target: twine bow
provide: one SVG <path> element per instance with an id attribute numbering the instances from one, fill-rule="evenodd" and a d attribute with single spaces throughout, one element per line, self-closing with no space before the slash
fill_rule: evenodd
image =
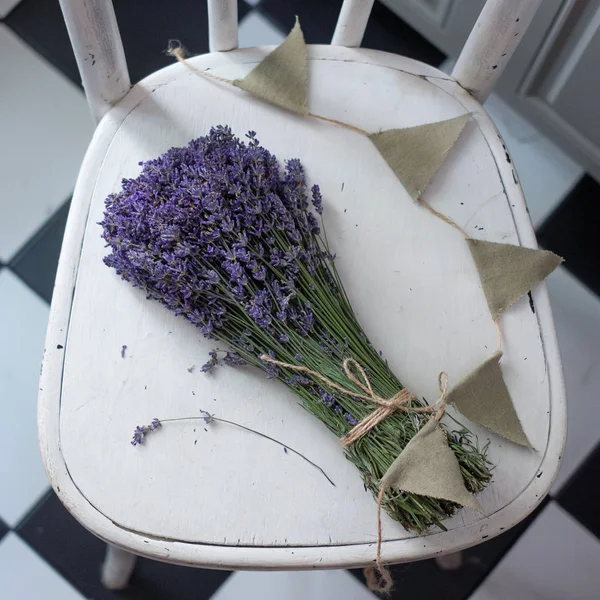
<path id="1" fill-rule="evenodd" d="M 279 361 L 264 354 L 259 358 L 263 361 L 295 371 L 306 373 L 320 380 L 332 388 L 352 397 L 361 399 L 376 405 L 376 409 L 359 422 L 349 433 L 340 440 L 343 446 L 347 448 L 392 414 L 397 410 L 408 412 L 435 414 L 434 418 L 439 421 L 445 412 L 448 383 L 448 378 L 445 372 L 440 373 L 438 380 L 441 397 L 433 405 L 424 407 L 416 407 L 408 406 L 409 401 L 417 397 L 405 387 L 389 399 L 378 396 L 374 391 L 370 381 L 363 367 L 355 360 L 349 357 L 343 360 L 343 369 L 346 377 L 356 385 L 363 393 L 353 391 L 337 384 L 325 376 L 304 366 L 296 365 Z"/>

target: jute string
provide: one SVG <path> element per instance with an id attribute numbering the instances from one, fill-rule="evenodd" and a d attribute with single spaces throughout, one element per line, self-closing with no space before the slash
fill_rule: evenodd
<path id="1" fill-rule="evenodd" d="M 370 590 L 379 593 L 387 593 L 391 591 L 393 587 L 393 579 L 389 570 L 384 564 L 381 558 L 382 536 L 382 531 L 381 512 L 384 496 L 387 490 L 382 484 L 378 493 L 377 504 L 377 545 L 376 552 L 375 567 L 368 567 L 363 570 L 366 582 Z M 437 412 L 432 418 L 439 421 L 444 412 L 446 399 L 448 391 L 448 376 L 446 372 L 441 372 L 438 377 L 438 386 L 440 393 L 440 398 L 436 403 L 441 405 Z"/>
<path id="2" fill-rule="evenodd" d="M 497 341 L 498 351 L 502 352 L 503 348 L 503 342 L 501 326 L 500 321 L 500 316 L 497 316 L 497 317 L 493 319 L 494 324 L 496 328 L 497 337 Z"/>
<path id="3" fill-rule="evenodd" d="M 432 214 L 458 231 L 466 238 L 469 237 L 465 230 L 458 225 L 454 220 L 433 208 L 433 207 L 420 197 L 417 201 L 418 204 L 423 207 L 427 210 Z"/>
<path id="4" fill-rule="evenodd" d="M 405 387 L 389 399 L 383 398 L 375 393 L 365 371 L 359 363 L 351 358 L 345 358 L 342 364 L 346 377 L 361 389 L 363 393 L 343 387 L 320 373 L 305 366 L 292 364 L 277 360 L 263 354 L 260 358 L 263 362 L 267 362 L 291 370 L 308 374 L 318 379 L 329 386 L 349 396 L 368 401 L 378 406 L 375 410 L 362 420 L 345 436 L 340 439 L 342 445 L 346 448 L 363 436 L 397 410 L 401 410 L 407 412 L 435 414 L 435 419 L 440 420 L 445 410 L 445 392 L 432 406 L 418 407 L 407 406 L 410 401 L 417 397 Z M 359 374 L 360 379 L 355 375 L 354 370 Z"/>
<path id="5" fill-rule="evenodd" d="M 293 371 L 305 373 L 320 380 L 332 388 L 352 397 L 363 399 L 377 405 L 377 408 L 361 421 L 345 436 L 340 439 L 342 445 L 346 448 L 356 441 L 397 410 L 402 410 L 407 412 L 426 413 L 431 414 L 433 419 L 439 421 L 445 412 L 448 389 L 448 377 L 445 372 L 441 372 L 438 377 L 438 385 L 440 393 L 440 397 L 433 405 L 425 407 L 411 407 L 407 405 L 410 400 L 416 397 L 413 393 L 406 389 L 401 390 L 391 398 L 387 399 L 378 396 L 373 390 L 369 379 L 361 365 L 353 359 L 347 357 L 343 362 L 343 369 L 346 377 L 360 388 L 364 393 L 356 392 L 339 385 L 323 375 L 307 367 L 279 361 L 263 354 L 261 360 Z M 382 484 L 377 497 L 377 541 L 375 567 L 364 568 L 364 576 L 370 590 L 380 593 L 389 592 L 393 586 L 393 580 L 391 574 L 381 560 L 382 533 L 381 510 L 386 489 Z M 360 378 L 356 376 L 353 369 L 359 374 Z"/>
<path id="6" fill-rule="evenodd" d="M 174 57 L 179 62 L 196 74 L 216 80 L 224 83 L 233 84 L 233 80 L 219 76 L 209 72 L 198 69 L 189 63 L 185 58 L 185 49 L 175 41 L 171 41 L 166 52 L 169 55 Z"/>
<path id="7" fill-rule="evenodd" d="M 174 57 L 179 62 L 196 74 L 228 84 L 233 85 L 233 80 L 224 77 L 218 76 L 208 71 L 198 69 L 189 63 L 185 58 L 185 51 L 181 45 L 175 45 L 175 42 L 171 42 L 169 47 L 167 50 L 167 54 Z M 326 117 L 309 112 L 308 116 L 333 124 L 338 125 L 358 133 L 368 136 L 369 132 L 363 129 L 348 123 L 339 120 Z"/>

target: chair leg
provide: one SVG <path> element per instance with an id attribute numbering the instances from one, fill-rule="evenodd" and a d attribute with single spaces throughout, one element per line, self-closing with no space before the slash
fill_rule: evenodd
<path id="1" fill-rule="evenodd" d="M 439 568 L 444 571 L 454 571 L 460 569 L 463 565 L 463 553 L 461 552 L 452 553 L 434 558 Z"/>
<path id="2" fill-rule="evenodd" d="M 135 565 L 136 555 L 129 553 L 107 543 L 107 549 L 101 573 L 101 582 L 107 589 L 116 590 L 120 590 L 126 587 Z"/>

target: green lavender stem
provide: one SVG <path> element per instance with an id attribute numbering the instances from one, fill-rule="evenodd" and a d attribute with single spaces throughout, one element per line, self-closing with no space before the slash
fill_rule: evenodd
<path id="1" fill-rule="evenodd" d="M 321 467 L 309 459 L 304 455 L 290 446 L 279 441 L 261 432 L 238 423 L 222 418 L 211 415 L 208 417 L 186 417 L 166 419 L 161 419 L 160 423 L 190 420 L 196 420 L 201 419 L 209 422 L 209 423 L 213 421 L 227 424 L 252 433 L 268 440 L 283 447 L 286 452 L 289 451 L 295 454 L 314 467 L 321 472 L 331 485 L 335 487 L 335 483 L 330 478 Z"/>

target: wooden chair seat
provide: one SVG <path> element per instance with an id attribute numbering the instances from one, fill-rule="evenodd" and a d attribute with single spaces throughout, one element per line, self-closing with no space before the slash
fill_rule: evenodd
<path id="1" fill-rule="evenodd" d="M 348 295 L 368 335 L 407 387 L 430 400 L 437 398 L 437 373 L 447 371 L 452 385 L 497 350 L 497 336 L 464 236 L 411 199 L 367 137 L 337 125 L 285 112 L 222 83 L 192 73 L 178 63 L 145 78 L 106 114 L 95 132 L 78 179 L 67 226 L 52 305 L 41 386 L 39 416 L 42 453 L 57 495 L 84 526 L 110 543 L 134 553 L 179 564 L 230 569 L 338 568 L 371 564 L 375 556 L 376 504 L 353 465 L 345 459 L 339 441 L 299 406 L 292 392 L 253 369 L 220 368 L 211 376 L 199 371 L 213 345 L 200 332 L 121 280 L 101 262 L 106 251 L 100 233 L 105 198 L 141 170 L 137 164 L 207 133 L 212 125 L 227 124 L 241 137 L 250 129 L 279 160 L 300 157 L 310 180 L 321 185 L 325 206 L 324 221 Z M 309 46 L 310 111 L 372 131 L 425 124 L 470 112 L 474 115 L 422 199 L 453 219 L 473 238 L 536 247 L 536 242 L 518 179 L 499 134 L 480 104 L 450 77 L 436 69 L 410 59 L 376 51 L 330 46 Z M 496 466 L 492 483 L 480 497 L 486 516 L 464 509 L 445 523 L 449 531 L 433 530 L 423 537 L 410 533 L 385 515 L 382 557 L 389 562 L 413 561 L 471 546 L 518 523 L 540 502 L 556 475 L 565 435 L 565 403 L 559 356 L 546 287 L 541 285 L 502 316 L 505 379 L 526 432 L 537 452 L 518 447 L 465 421 L 483 443 L 490 438 L 489 456 Z M 226 425 L 188 422 L 167 424 L 141 447 L 129 446 L 134 427 L 153 419 L 199 415 L 199 408 L 258 430 L 305 454 L 333 479 L 335 488 L 313 467 L 267 440 Z M 195 67 L 228 78 L 243 77 L 272 49 L 263 47 L 208 54 L 189 60 Z"/>

